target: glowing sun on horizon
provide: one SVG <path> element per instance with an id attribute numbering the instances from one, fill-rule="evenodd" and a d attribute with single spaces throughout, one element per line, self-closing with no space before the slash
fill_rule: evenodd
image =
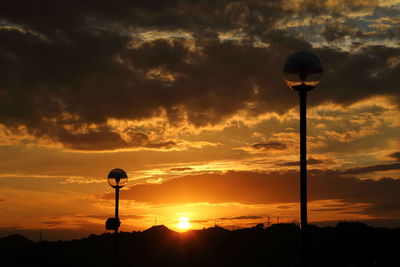
<path id="1" fill-rule="evenodd" d="M 186 230 L 190 228 L 191 226 L 191 224 L 188 218 L 186 217 L 182 217 L 179 219 L 178 228 L 179 228 L 183 230 Z"/>

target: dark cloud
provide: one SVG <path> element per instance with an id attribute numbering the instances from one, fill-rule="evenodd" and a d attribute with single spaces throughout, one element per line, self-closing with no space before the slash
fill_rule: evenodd
<path id="1" fill-rule="evenodd" d="M 362 45 L 366 42 L 373 40 L 377 41 L 388 40 L 397 40 L 397 37 L 400 32 L 400 25 L 396 22 L 396 18 L 400 9 L 396 6 L 388 6 L 386 7 L 374 5 L 370 6 L 373 8 L 372 12 L 371 19 L 364 20 L 361 24 L 360 20 L 350 17 L 340 16 L 340 21 L 327 21 L 324 26 L 324 30 L 322 32 L 323 37 L 330 42 L 346 38 L 355 39 Z M 381 18 L 386 18 L 382 22 Z"/>
<path id="2" fill-rule="evenodd" d="M 400 161 L 400 152 L 396 152 L 392 153 L 388 155 L 389 157 L 394 159 L 398 161 Z"/>
<path id="3" fill-rule="evenodd" d="M 267 111 L 282 113 L 298 104 L 295 95 L 285 87 L 281 79 L 282 66 L 287 56 L 295 50 L 312 48 L 311 44 L 304 39 L 284 31 L 274 29 L 274 24 L 283 16 L 299 12 L 274 1 L 121 1 L 110 3 L 102 1 L 43 1 L 35 2 L 9 1 L 3 5 L 0 15 L 6 26 L 0 29 L 0 96 L 0 122 L 17 133 L 21 126 L 25 126 L 31 135 L 56 141 L 71 149 L 90 150 L 108 150 L 131 147 L 170 148 L 177 144 L 171 140 L 148 140 L 137 135 L 126 141 L 119 132 L 106 124 L 109 119 L 127 119 L 138 120 L 164 114 L 173 126 L 186 118 L 193 126 L 204 126 L 219 123 L 241 109 L 247 109 L 247 103 L 255 103 L 249 112 L 255 115 Z M 394 101 L 398 101 L 398 91 L 400 64 L 387 64 L 398 55 L 400 49 L 381 46 L 371 46 L 352 53 L 326 47 L 314 49 L 325 64 L 326 74 L 324 80 L 317 93 L 312 93 L 313 105 L 328 101 L 348 104 L 372 95 L 392 95 Z M 131 34 L 146 30 L 175 31 L 182 30 L 187 32 L 195 39 L 191 40 L 171 35 L 168 41 L 162 38 L 143 42 Z M 324 1 L 304 1 L 300 11 L 305 14 L 332 13 L 332 8 Z M 342 1 L 338 13 L 369 8 L 376 2 Z M 241 31 L 242 40 L 219 40 L 218 35 L 220 31 Z M 268 43 L 269 47 L 259 47 L 255 45 L 257 39 Z M 342 33 L 326 34 L 332 38 L 343 35 L 344 29 L 337 29 Z"/>
<path id="4" fill-rule="evenodd" d="M 360 11 L 373 8 L 378 4 L 378 0 L 366 0 L 362 1 L 356 0 L 349 0 L 351 1 L 342 0 L 331 2 L 320 0 L 314 1 L 316 0 L 305 0 L 300 3 L 299 11 L 302 12 L 311 13 L 316 15 L 319 14 L 330 14 L 338 17 L 342 13 L 346 13 L 350 11 Z"/>
<path id="5" fill-rule="evenodd" d="M 355 25 L 348 25 L 341 23 L 335 23 L 331 24 L 326 24 L 324 28 L 323 35 L 326 40 L 331 42 L 336 40 L 345 38 L 346 37 L 363 37 L 363 33 L 361 29 L 360 29 Z"/>
<path id="6" fill-rule="evenodd" d="M 317 159 L 311 158 L 310 157 L 307 161 L 307 164 L 312 165 L 325 163 L 331 161 L 325 161 Z M 291 161 L 289 162 L 279 163 L 276 165 L 283 166 L 290 166 L 288 167 L 294 166 L 298 166 L 300 165 L 300 161 Z"/>
<path id="7" fill-rule="evenodd" d="M 156 143 L 149 144 L 145 147 L 159 149 L 165 148 L 163 149 L 168 149 L 172 148 L 176 146 L 176 142 L 170 141 L 166 142 Z"/>
<path id="8" fill-rule="evenodd" d="M 62 221 L 62 220 L 60 221 L 43 221 L 42 224 L 52 226 L 59 226 L 64 225 L 68 222 L 66 221 Z"/>
<path id="9" fill-rule="evenodd" d="M 227 217 L 221 217 L 213 219 L 194 220 L 191 220 L 192 223 L 209 223 L 211 222 L 215 224 L 216 223 L 219 221 L 224 221 L 224 222 L 228 221 L 247 220 L 257 220 L 262 219 L 267 217 L 265 216 L 260 216 L 256 215 L 252 216 L 244 215 L 243 216 Z"/>
<path id="10" fill-rule="evenodd" d="M 219 220 L 224 221 L 239 220 L 253 220 L 265 218 L 265 216 L 236 216 L 234 217 L 221 217 L 216 219 Z"/>
<path id="11" fill-rule="evenodd" d="M 324 208 L 314 209 L 310 209 L 311 212 L 341 212 L 348 213 L 349 211 L 349 207 L 339 207 L 337 208 Z"/>
<path id="12" fill-rule="evenodd" d="M 371 46 L 362 49 L 357 53 L 343 52 L 328 48 L 315 49 L 325 64 L 325 74 L 321 86 L 317 88 L 318 92 L 312 95 L 313 101 L 320 103 L 326 101 L 333 101 L 337 103 L 348 104 L 352 103 L 366 97 L 376 95 L 393 95 L 393 101 L 398 103 L 398 91 L 395 86 L 399 81 L 399 77 L 393 73 L 400 71 L 400 64 L 392 68 L 388 64 L 389 59 L 397 56 L 399 49 L 382 46 Z M 385 86 L 380 85 L 385 84 Z"/>
<path id="13" fill-rule="evenodd" d="M 157 203 L 193 203 L 202 202 L 217 203 L 230 202 L 257 203 L 263 203 L 270 202 L 275 203 L 296 201 L 297 197 L 297 191 L 291 183 L 296 183 L 297 179 L 292 179 L 296 175 L 289 175 L 287 179 L 282 179 L 275 174 L 269 174 L 269 175 L 257 173 L 237 172 L 230 172 L 227 174 L 207 174 L 188 176 L 173 179 L 158 185 L 148 186 L 147 184 L 137 185 L 133 187 L 128 191 L 122 192 L 124 199 L 132 199 L 138 201 Z M 272 186 L 268 186 L 275 189 L 270 192 L 265 194 L 265 186 L 269 180 L 277 183 Z M 287 192 L 287 189 L 293 193 Z"/>
<path id="14" fill-rule="evenodd" d="M 329 208 L 335 208 L 344 207 L 348 206 L 348 203 L 330 203 L 326 204 L 323 204 L 322 207 Z"/>
<path id="15" fill-rule="evenodd" d="M 193 169 L 189 167 L 185 167 L 179 168 L 180 167 L 176 168 L 170 168 L 170 171 L 189 171 Z"/>
<path id="16" fill-rule="evenodd" d="M 132 148 L 141 147 L 153 149 L 169 149 L 174 147 L 178 144 L 174 141 L 158 142 L 152 142 L 147 135 L 139 132 L 133 132 L 129 133 L 130 137 L 128 141 L 123 139 L 118 133 L 114 132 L 108 127 L 102 127 L 102 128 L 89 131 L 85 133 L 75 133 L 75 134 L 65 130 L 57 133 L 57 140 L 61 142 L 67 148 L 79 150 L 109 150 L 127 148 Z"/>
<path id="17" fill-rule="evenodd" d="M 59 141 L 64 144 L 65 147 L 80 150 L 101 150 L 116 149 L 120 148 L 129 147 L 129 144 L 123 140 L 121 138 L 116 132 L 104 131 L 92 131 L 88 133 L 78 134 L 73 134 L 67 131 L 65 131 L 58 135 Z"/>
<path id="18" fill-rule="evenodd" d="M 350 168 L 343 171 L 341 172 L 344 174 L 358 174 L 374 172 L 385 171 L 396 170 L 400 170 L 400 163 L 392 163 L 388 164 L 381 164 L 369 166 L 359 167 Z"/>
<path id="19" fill-rule="evenodd" d="M 91 214 L 87 215 L 76 215 L 73 217 L 82 218 L 93 218 L 102 220 L 106 220 L 109 216 L 105 215 L 96 215 Z M 142 219 L 146 217 L 147 216 L 142 215 L 128 214 L 120 214 L 119 217 L 123 219 Z"/>
<path id="20" fill-rule="evenodd" d="M 286 144 L 276 141 L 270 141 L 272 142 L 264 143 L 257 143 L 252 145 L 251 147 L 258 150 L 272 150 L 270 149 L 277 150 L 283 150 L 287 148 Z"/>
<path id="21" fill-rule="evenodd" d="M 389 200 L 378 203 L 370 207 L 366 208 L 365 213 L 370 214 L 374 216 L 383 216 L 395 218 L 398 218 L 400 214 L 400 200 L 398 199 L 395 201 Z"/>
<path id="22" fill-rule="evenodd" d="M 298 182 L 299 172 L 274 173 L 228 172 L 224 174 L 206 174 L 190 176 L 184 176 L 159 184 L 141 184 L 133 186 L 129 190 L 121 192 L 122 198 L 149 203 L 217 203 L 236 202 L 250 204 L 266 204 L 295 203 L 299 202 Z M 311 171 L 309 177 L 309 201 L 334 199 L 341 200 L 343 205 L 354 203 L 370 203 L 376 210 L 382 205 L 393 208 L 390 212 L 394 214 L 400 212 L 399 205 L 393 204 L 400 202 L 399 192 L 400 188 L 400 180 L 385 178 L 377 180 L 363 180 L 353 177 L 343 177 L 335 172 L 327 171 Z M 342 209 L 342 205 L 337 206 L 325 206 L 326 209 Z M 369 209 L 362 212 L 369 214 Z"/>
<path id="23" fill-rule="evenodd" d="M 284 205 L 280 205 L 275 208 L 280 209 L 290 209 L 291 207 L 292 206 Z"/>

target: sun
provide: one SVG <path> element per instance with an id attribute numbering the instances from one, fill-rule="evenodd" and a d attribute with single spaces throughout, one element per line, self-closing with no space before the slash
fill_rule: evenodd
<path id="1" fill-rule="evenodd" d="M 188 218 L 186 217 L 182 217 L 179 219 L 178 228 L 179 228 L 183 230 L 185 230 L 191 227 L 191 223 L 190 223 Z"/>

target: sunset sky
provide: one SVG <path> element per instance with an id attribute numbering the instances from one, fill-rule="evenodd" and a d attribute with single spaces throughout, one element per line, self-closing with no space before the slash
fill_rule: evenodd
<path id="1" fill-rule="evenodd" d="M 107 173 L 114 168 L 122 168 L 129 174 L 128 186 L 121 191 L 120 215 L 122 231 L 142 230 L 159 223 L 177 231 L 180 218 L 188 218 L 193 229 L 219 225 L 225 227 L 247 227 L 268 221 L 299 222 L 299 134 L 298 93 L 286 87 L 282 79 L 282 69 L 287 56 L 298 50 L 311 50 L 320 57 L 325 69 L 323 80 L 308 96 L 309 222 L 327 224 L 343 220 L 354 220 L 391 227 L 400 225 L 400 1 L 326 0 L 255 0 L 221 1 L 217 0 L 55 1 L 14 1 L 2 2 L 0 14 L 0 234 L 21 233 L 37 241 L 41 230 L 45 239 L 70 239 L 104 231 L 104 221 L 114 213 L 114 190 L 106 182 Z"/>

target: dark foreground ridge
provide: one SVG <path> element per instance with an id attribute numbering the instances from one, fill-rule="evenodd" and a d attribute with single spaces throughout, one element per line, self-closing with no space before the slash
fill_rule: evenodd
<path id="1" fill-rule="evenodd" d="M 206 267 L 213 266 L 298 266 L 298 260 L 299 228 L 293 224 L 277 224 L 265 229 L 261 224 L 254 227 L 232 231 L 217 227 L 180 233 L 175 232 L 162 225 L 152 227 L 142 232 L 120 233 L 119 240 L 119 266 L 202 266 Z M 363 223 L 340 223 L 335 227 L 325 227 L 309 226 L 310 240 L 310 266 L 326 267 L 335 266 L 358 266 L 362 267 L 375 266 L 400 266 L 400 228 L 393 229 L 377 228 L 369 227 Z M 36 243 L 18 235 L 9 236 L 0 239 L 0 266 L 116 266 L 114 254 L 114 234 L 93 235 L 79 240 L 51 242 L 43 241 Z"/>

